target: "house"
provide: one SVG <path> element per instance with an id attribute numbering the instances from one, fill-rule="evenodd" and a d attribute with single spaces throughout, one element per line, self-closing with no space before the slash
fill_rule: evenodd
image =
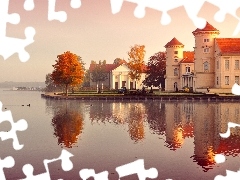
<path id="1" fill-rule="evenodd" d="M 102 86 L 106 87 L 110 89 L 118 89 L 122 87 L 126 87 L 128 89 L 138 89 L 142 88 L 142 83 L 145 78 L 146 74 L 145 71 L 147 66 L 143 65 L 143 72 L 139 81 L 133 80 L 128 75 L 130 71 L 130 69 L 129 69 L 126 61 L 125 61 L 118 64 L 106 64 L 105 67 L 105 73 L 107 74 L 107 78 L 105 81 L 99 82 L 93 82 L 91 78 L 90 79 L 90 86 L 93 87 Z M 89 67 L 90 74 L 90 78 L 91 76 L 91 74 L 96 66 L 96 64 L 90 64 L 90 69 Z"/>
<path id="2" fill-rule="evenodd" d="M 231 92 L 232 85 L 235 83 L 239 83 L 240 69 L 239 65 L 240 55 L 240 38 L 218 38 L 220 31 L 207 22 L 205 27 L 202 29 L 198 28 L 191 33 L 194 35 L 195 40 L 195 44 L 194 51 L 187 52 L 183 51 L 184 45 L 175 38 L 168 42 L 165 46 L 167 54 L 166 66 L 165 87 L 165 91 L 176 91 L 176 89 L 182 89 L 185 85 L 194 90 L 192 91 L 202 92 L 206 92 L 206 89 L 210 89 L 212 93 L 213 92 Z"/>

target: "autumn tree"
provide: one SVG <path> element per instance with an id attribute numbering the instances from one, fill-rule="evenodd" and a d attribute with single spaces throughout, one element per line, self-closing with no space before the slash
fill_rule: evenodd
<path id="1" fill-rule="evenodd" d="M 143 82 L 146 86 L 154 86 L 156 87 L 160 85 L 160 82 L 162 87 L 165 87 L 165 80 L 164 76 L 166 73 L 166 53 L 164 52 L 159 52 L 150 57 L 148 62 L 147 65 L 147 69 L 146 73 L 147 77 L 146 78 Z"/>
<path id="2" fill-rule="evenodd" d="M 108 80 L 108 73 L 106 71 L 106 60 L 101 61 L 101 59 L 98 64 L 94 61 L 90 62 L 93 64 L 91 64 L 93 67 L 91 71 L 91 75 L 90 77 L 93 83 L 94 82 L 99 83 L 105 81 L 107 78 Z"/>
<path id="3" fill-rule="evenodd" d="M 143 71 L 144 63 L 144 59 L 146 51 L 145 50 L 145 46 L 143 45 L 136 45 L 132 47 L 128 53 L 129 59 L 128 57 L 129 63 L 128 61 L 128 66 L 130 70 L 129 75 L 132 80 L 140 81 L 139 80 L 141 79 L 141 75 Z"/>
<path id="4" fill-rule="evenodd" d="M 54 116 L 52 120 L 52 124 L 54 131 L 54 135 L 58 140 L 58 144 L 62 146 L 64 146 L 68 148 L 72 148 L 74 144 L 76 144 L 80 135 L 82 132 L 84 123 L 83 122 L 83 118 L 82 114 L 74 110 L 65 108 L 67 109 L 60 109 Z"/>
<path id="5" fill-rule="evenodd" d="M 67 51 L 62 54 L 57 56 L 56 64 L 52 66 L 54 67 L 54 69 L 51 75 L 51 77 L 55 84 L 59 85 L 60 84 L 64 85 L 65 86 L 65 90 L 67 96 L 68 94 L 68 87 L 71 86 L 75 86 L 80 84 L 83 82 L 84 72 L 83 66 L 79 60 L 79 56 L 70 52 L 71 51 Z"/>

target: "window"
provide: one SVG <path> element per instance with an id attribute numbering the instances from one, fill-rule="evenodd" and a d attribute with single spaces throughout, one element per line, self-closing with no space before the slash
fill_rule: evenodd
<path id="1" fill-rule="evenodd" d="M 174 70 L 174 76 L 178 76 L 178 69 L 176 67 Z"/>
<path id="2" fill-rule="evenodd" d="M 225 85 L 229 85 L 229 76 L 225 76 Z"/>
<path id="3" fill-rule="evenodd" d="M 178 54 L 178 51 L 174 51 L 174 54 Z"/>
<path id="4" fill-rule="evenodd" d="M 239 76 L 235 76 L 235 83 L 239 84 Z"/>
<path id="5" fill-rule="evenodd" d="M 207 61 L 203 63 L 204 68 L 204 72 L 208 71 L 209 69 L 209 63 Z"/>
<path id="6" fill-rule="evenodd" d="M 216 83 L 218 86 L 218 76 L 216 79 Z"/>
<path id="7" fill-rule="evenodd" d="M 235 70 L 239 70 L 239 60 L 235 60 Z"/>
<path id="8" fill-rule="evenodd" d="M 209 42 L 209 39 L 204 39 L 204 42 Z"/>
<path id="9" fill-rule="evenodd" d="M 229 60 L 225 60 L 225 70 L 229 70 Z"/>
<path id="10" fill-rule="evenodd" d="M 190 72 L 190 67 L 189 66 L 185 68 L 186 70 L 186 74 L 189 74 Z"/>
<path id="11" fill-rule="evenodd" d="M 217 60 L 217 69 L 219 69 L 219 60 Z"/>
<path id="12" fill-rule="evenodd" d="M 203 52 L 204 50 L 204 53 L 209 53 L 210 52 L 209 48 L 204 48 Z"/>
<path id="13" fill-rule="evenodd" d="M 178 62 L 178 56 L 174 56 L 174 62 Z"/>

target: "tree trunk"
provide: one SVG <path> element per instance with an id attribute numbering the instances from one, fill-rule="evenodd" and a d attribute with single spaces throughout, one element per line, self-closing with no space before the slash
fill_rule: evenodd
<path id="1" fill-rule="evenodd" d="M 65 92 L 66 96 L 68 96 L 68 84 L 66 84 L 65 89 L 66 87 Z"/>

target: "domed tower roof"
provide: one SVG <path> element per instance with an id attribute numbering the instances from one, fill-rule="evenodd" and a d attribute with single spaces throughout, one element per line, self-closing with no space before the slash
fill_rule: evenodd
<path id="1" fill-rule="evenodd" d="M 167 43 L 164 47 L 167 48 L 175 46 L 179 46 L 183 47 L 185 46 L 174 37 L 171 41 Z"/>
<path id="2" fill-rule="evenodd" d="M 202 29 L 197 28 L 196 30 L 192 32 L 194 36 L 195 35 L 199 33 L 213 32 L 219 34 L 220 33 L 218 29 L 217 29 L 207 22 L 206 23 L 206 24 L 204 28 Z"/>

